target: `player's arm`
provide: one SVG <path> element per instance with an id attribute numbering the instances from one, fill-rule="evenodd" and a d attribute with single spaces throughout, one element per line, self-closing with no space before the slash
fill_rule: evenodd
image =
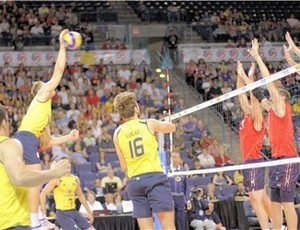
<path id="1" fill-rule="evenodd" d="M 284 55 L 287 62 L 290 66 L 293 66 L 297 64 L 298 63 L 294 61 L 289 52 L 288 48 L 284 45 L 283 48 L 284 46 Z M 296 72 L 300 75 L 300 71 Z"/>
<path id="2" fill-rule="evenodd" d="M 59 37 L 60 47 L 54 69 L 53 75 L 51 79 L 44 85 L 42 87 L 38 95 L 38 99 L 43 102 L 49 100 L 52 95 L 53 89 L 54 91 L 59 84 L 61 80 L 66 64 L 66 46 L 64 43 L 63 38 L 64 34 L 68 33 L 69 31 L 65 29 L 61 32 Z"/>
<path id="3" fill-rule="evenodd" d="M 21 143 L 17 140 L 13 139 L 5 140 L 5 148 L 0 153 L 0 160 L 3 164 L 10 180 L 15 186 L 31 187 L 35 186 L 40 185 L 49 181 L 56 178 L 59 178 L 70 171 L 70 167 L 66 161 L 64 160 L 52 164 L 52 169 L 40 171 L 36 170 L 26 169 L 23 162 L 23 149 Z"/>
<path id="4" fill-rule="evenodd" d="M 60 136 L 62 137 L 57 137 L 51 136 L 50 126 L 48 124 L 45 129 L 45 130 L 40 138 L 40 140 L 41 146 L 45 149 L 54 146 L 62 144 L 67 142 L 68 141 L 74 141 L 78 140 L 79 136 L 79 131 L 77 130 L 72 130 L 68 135 Z"/>
<path id="5" fill-rule="evenodd" d="M 242 93 L 238 95 L 238 98 L 242 109 L 245 115 L 246 114 L 250 114 L 251 110 L 249 102 L 246 94 L 244 93 Z M 244 70 L 242 65 L 238 60 L 237 65 L 237 71 L 238 75 L 237 82 L 237 89 L 242 87 L 246 84 L 245 83 L 243 79 L 243 72 L 245 75 Z"/>
<path id="6" fill-rule="evenodd" d="M 41 192 L 40 194 L 41 210 L 45 217 L 47 215 L 46 204 L 47 198 L 49 195 L 58 184 L 59 186 L 59 179 L 55 179 L 55 180 L 50 181 L 46 186 Z"/>
<path id="7" fill-rule="evenodd" d="M 157 132 L 160 133 L 168 133 L 175 132 L 176 130 L 176 126 L 172 122 L 160 121 L 159 121 L 155 119 L 147 119 L 147 124 L 149 129 L 153 134 Z"/>
<path id="8" fill-rule="evenodd" d="M 289 45 L 288 52 L 291 51 L 295 53 L 299 58 L 300 56 L 300 50 L 296 45 L 290 35 L 288 31 L 285 36 L 286 40 L 287 41 Z"/>
<path id="9" fill-rule="evenodd" d="M 262 108 L 259 101 L 258 100 L 251 91 L 250 94 L 250 99 L 251 109 L 252 107 L 251 113 L 254 125 L 254 129 L 257 131 L 261 131 L 262 129 L 263 118 L 262 113 Z M 252 84 L 254 82 L 255 64 L 253 63 L 252 62 L 251 67 L 249 73 L 249 80 Z M 263 94 L 262 96 L 264 97 Z"/>
<path id="10" fill-rule="evenodd" d="M 267 88 L 271 96 L 272 100 L 272 107 L 277 117 L 283 117 L 285 113 L 285 106 L 283 98 L 280 95 L 278 91 L 273 82 L 267 84 Z M 250 53 L 250 54 L 256 61 L 259 67 L 263 77 L 266 78 L 270 76 L 270 73 L 267 67 L 263 61 L 259 54 L 259 44 L 257 39 L 253 39 L 252 42 L 252 49 L 247 51 Z M 258 100 L 260 100 L 259 97 Z M 255 93 L 254 94 L 256 97 Z"/>
<path id="11" fill-rule="evenodd" d="M 91 224 L 93 223 L 94 219 L 93 214 L 88 205 L 85 197 L 82 191 L 79 178 L 76 178 L 77 182 L 77 184 L 76 193 L 80 202 L 85 208 L 88 214 L 87 218 L 88 218 Z"/>
<path id="12" fill-rule="evenodd" d="M 118 128 L 114 133 L 113 140 L 115 147 L 116 152 L 120 163 L 121 168 L 126 174 L 127 172 L 127 165 L 124 157 L 119 147 L 118 140 L 118 134 L 120 130 L 120 128 Z"/>

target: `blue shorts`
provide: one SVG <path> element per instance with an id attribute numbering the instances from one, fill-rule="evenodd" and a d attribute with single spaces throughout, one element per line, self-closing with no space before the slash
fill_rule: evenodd
<path id="1" fill-rule="evenodd" d="M 244 177 L 244 182 L 246 187 L 249 192 L 254 191 L 256 191 L 264 189 L 265 181 L 265 168 L 252 168 L 248 169 L 244 169 L 242 172 Z M 266 160 L 262 159 L 250 159 L 245 161 L 246 165 L 248 163 L 256 163 L 263 162 Z"/>
<path id="2" fill-rule="evenodd" d="M 127 183 L 127 191 L 133 203 L 133 217 L 138 218 L 146 218 L 154 216 L 152 213 L 157 213 L 165 211 L 174 211 L 174 202 L 171 193 L 170 185 L 167 177 L 164 173 L 160 172 L 152 172 L 143 174 L 130 178 Z"/>
<path id="3" fill-rule="evenodd" d="M 270 167 L 269 176 L 269 187 L 275 189 L 277 188 L 283 191 L 294 192 L 296 188 L 296 183 L 298 178 L 299 172 L 299 165 L 300 164 L 296 163 L 295 164 L 291 164 L 281 165 Z"/>
<path id="4" fill-rule="evenodd" d="M 66 210 L 64 211 L 60 210 L 56 210 L 57 220 L 59 224 L 62 229 L 70 230 L 87 229 L 91 227 L 91 225 L 87 220 L 87 219 L 82 216 L 77 210 Z"/>
<path id="5" fill-rule="evenodd" d="M 281 165 L 270 167 L 269 176 L 269 186 L 271 190 L 271 201 L 280 203 L 283 202 L 294 202 L 294 196 L 296 188 L 296 184 L 299 174 L 299 165 L 300 164 L 296 163 L 295 164 L 291 164 Z M 285 158 L 280 158 L 276 160 L 283 159 Z"/>
<path id="6" fill-rule="evenodd" d="M 22 144 L 23 148 L 23 157 L 25 161 L 25 163 L 30 165 L 33 164 L 40 164 L 41 160 L 40 160 L 38 151 L 39 147 L 39 140 L 33 133 L 26 131 L 17 131 L 14 136 L 14 138 L 18 139 Z"/>

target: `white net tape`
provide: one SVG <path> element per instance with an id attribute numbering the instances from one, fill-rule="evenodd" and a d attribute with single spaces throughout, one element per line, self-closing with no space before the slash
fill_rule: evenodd
<path id="1" fill-rule="evenodd" d="M 271 161 L 256 163 L 243 164 L 239 165 L 229 166 L 216 168 L 202 169 L 198 170 L 182 171 L 170 173 L 168 175 L 169 177 L 176 176 L 190 175 L 201 174 L 213 173 L 220 172 L 229 171 L 233 171 L 247 169 L 253 168 L 270 167 L 280 165 L 295 163 L 300 163 L 300 157 L 297 157 L 293 158 L 289 158 Z"/>
<path id="2" fill-rule="evenodd" d="M 271 75 L 269 77 L 261 79 L 243 87 L 235 90 L 231 92 L 225 94 L 218 97 L 205 102 L 192 107 L 177 113 L 171 115 L 171 120 L 174 120 L 187 115 L 195 112 L 213 105 L 221 102 L 239 95 L 242 93 L 244 93 L 254 89 L 265 85 L 274 81 L 282 78 L 299 71 L 300 69 L 300 64 L 291 67 Z"/>

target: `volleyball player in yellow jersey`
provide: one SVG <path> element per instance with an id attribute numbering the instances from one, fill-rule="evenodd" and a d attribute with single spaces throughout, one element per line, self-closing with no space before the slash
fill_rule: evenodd
<path id="1" fill-rule="evenodd" d="M 68 33 L 68 30 L 63 30 L 61 33 L 59 38 L 60 42 L 60 47 L 52 78 L 46 83 L 39 81 L 34 83 L 31 91 L 34 97 L 24 118 L 23 119 L 19 128 L 15 135 L 15 138 L 21 141 L 24 151 L 24 159 L 27 167 L 31 169 L 41 170 L 41 164 L 38 153 L 38 149 L 40 145 L 43 147 L 49 147 L 53 145 L 58 145 L 70 140 L 77 140 L 79 136 L 78 130 L 72 130 L 69 135 L 58 138 L 53 138 L 51 137 L 49 124 L 51 120 L 51 99 L 55 94 L 55 90 L 61 80 L 66 64 L 66 47 L 62 38 L 65 33 Z M 38 216 L 39 196 L 41 185 L 29 189 L 29 193 L 31 224 L 32 228 L 37 230 L 41 225 Z M 45 219 L 44 222 L 50 224 Z"/>
<path id="2" fill-rule="evenodd" d="M 13 229 L 24 230 L 30 229 L 30 219 L 29 210 L 28 189 L 24 187 L 34 186 L 47 182 L 50 180 L 61 177 L 66 173 L 70 173 L 71 168 L 67 161 L 62 161 L 53 164 L 51 170 L 39 171 L 27 169 L 24 167 L 23 160 L 23 151 L 21 143 L 15 139 L 9 138 L 9 130 L 10 124 L 6 113 L 4 107 L 0 104 L 0 180 L 0 229 Z"/>
<path id="3" fill-rule="evenodd" d="M 72 230 L 85 229 L 91 230 L 95 228 L 91 225 L 94 219 L 93 214 L 90 209 L 88 205 L 85 197 L 82 191 L 79 178 L 69 173 L 59 179 L 55 179 L 48 183 L 46 187 L 42 190 L 41 195 L 41 205 L 43 214 L 46 215 L 46 200 L 48 195 L 53 191 L 54 198 L 56 206 L 56 212 L 57 220 L 59 224 L 63 230 Z M 80 202 L 84 206 L 88 213 L 88 219 L 90 220 L 90 224 L 76 209 L 75 201 L 76 199 L 75 195 L 77 195 Z M 71 165 L 70 161 L 68 159 L 69 165 Z"/>
<path id="4" fill-rule="evenodd" d="M 117 128 L 114 134 L 114 142 L 117 153 L 122 169 L 126 172 L 129 179 L 127 183 L 127 191 L 133 203 L 133 216 L 138 219 L 138 223 L 141 230 L 146 229 L 154 229 L 153 217 L 153 213 L 157 214 L 161 224 L 162 229 L 175 229 L 174 214 L 174 205 L 170 187 L 167 177 L 163 172 L 158 154 L 158 144 L 155 136 L 155 132 L 168 133 L 175 131 L 175 125 L 170 122 L 163 122 L 153 119 L 139 119 L 140 110 L 134 93 L 124 92 L 117 95 L 114 100 L 114 107 L 126 121 L 126 122 Z"/>

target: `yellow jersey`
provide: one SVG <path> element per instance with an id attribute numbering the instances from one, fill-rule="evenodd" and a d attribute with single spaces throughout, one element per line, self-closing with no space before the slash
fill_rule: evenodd
<path id="1" fill-rule="evenodd" d="M 12 184 L 6 172 L 4 165 L 0 161 L 0 189 L 1 187 L 0 194 L 0 229 L 5 229 L 18 226 L 30 226 L 30 217 L 29 204 L 28 189 L 23 187 L 19 187 Z M 0 136 L 0 143 L 8 139 L 7 137 Z"/>
<path id="2" fill-rule="evenodd" d="M 69 174 L 71 175 L 66 175 L 60 178 L 60 182 L 58 186 L 54 188 L 53 193 L 56 206 L 56 209 L 63 211 L 66 210 L 74 210 L 76 207 L 75 200 L 76 202 L 76 190 L 78 185 L 77 181 L 77 177 L 75 175 Z"/>
<path id="3" fill-rule="evenodd" d="M 128 178 L 142 174 L 152 172 L 163 172 L 161 165 L 160 159 L 158 155 L 158 143 L 155 136 L 149 131 L 148 127 L 147 120 L 136 119 L 129 120 L 121 125 L 117 131 L 117 136 L 119 147 L 123 155 L 126 162 L 127 168 L 127 172 Z"/>
<path id="4" fill-rule="evenodd" d="M 48 124 L 50 123 L 51 119 L 51 110 L 52 112 L 51 104 L 52 100 L 50 98 L 49 100 L 45 102 L 41 102 L 37 100 L 37 95 L 32 101 L 25 116 L 22 121 L 20 126 L 18 130 L 21 131 L 27 131 L 33 133 L 38 138 L 40 137 Z"/>

